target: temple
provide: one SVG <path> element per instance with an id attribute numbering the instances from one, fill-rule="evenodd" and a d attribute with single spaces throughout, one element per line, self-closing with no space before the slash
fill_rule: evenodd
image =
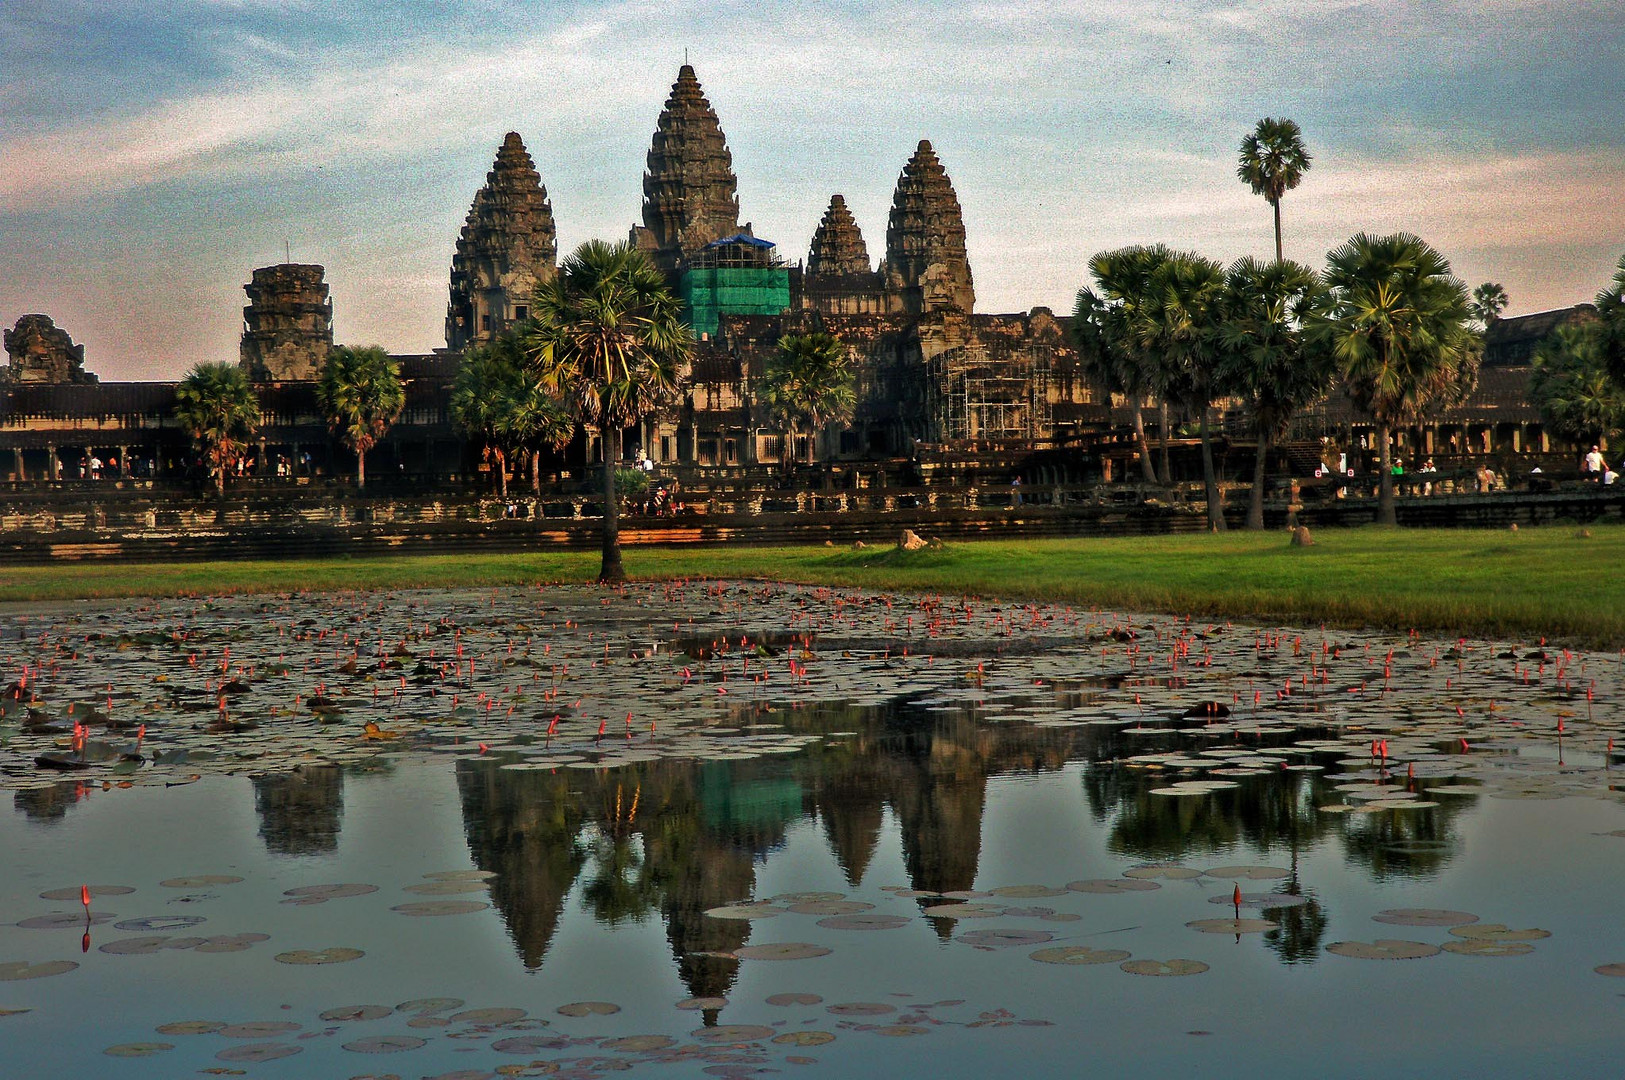
<path id="1" fill-rule="evenodd" d="M 448 349 L 455 351 L 496 337 L 527 317 L 532 294 L 557 273 L 557 239 L 551 204 L 533 160 L 518 133 L 508 132 L 483 186 L 475 195 L 453 255 L 445 335 Z"/>
<path id="2" fill-rule="evenodd" d="M 624 434 L 623 445 L 698 483 L 761 489 L 769 463 L 823 459 L 808 481 L 827 484 L 837 472 L 854 484 L 1008 483 L 1027 474 L 1055 483 L 1121 479 L 1134 450 L 1123 435 L 1127 404 L 1101 396 L 1085 379 L 1064 318 L 1043 307 L 1001 314 L 978 311 L 963 209 L 947 167 L 930 140 L 920 140 L 897 173 L 878 266 L 843 194 L 832 194 L 802 259 L 743 223 L 734 159 L 716 111 L 691 65 L 683 64 L 655 121 L 642 178 L 641 220 L 628 236 L 667 276 L 696 340 L 675 400 Z M 488 467 L 449 422 L 448 396 L 464 350 L 508 332 L 528 318 L 535 292 L 558 273 L 558 236 L 544 178 L 519 133 L 509 131 L 472 200 L 450 256 L 444 350 L 399 358 L 407 388 L 407 408 L 369 460 L 382 475 L 406 476 L 413 484 L 464 481 Z M 174 417 L 174 383 L 96 383 L 80 347 L 45 315 L 25 315 L 3 336 L 10 363 L 0 371 L 0 475 L 23 481 L 90 477 L 92 461 L 116 462 L 116 476 L 180 478 L 197 467 Z M 343 472 L 344 464 L 316 408 L 313 381 L 334 343 L 332 301 L 321 265 L 287 263 L 255 269 L 246 290 L 239 361 L 260 389 L 263 417 L 251 473 L 301 479 Z M 1466 404 L 1396 435 L 1402 451 L 1457 459 L 1553 451 L 1526 390 L 1534 346 L 1569 319 L 1595 317 L 1583 306 L 1495 322 L 1477 391 Z M 846 348 L 856 377 L 856 408 L 851 422 L 795 434 L 776 427 L 759 400 L 759 382 L 786 334 L 827 330 Z M 1301 474 L 1314 470 L 1328 442 L 1353 451 L 1373 425 L 1335 394 L 1300 416 L 1288 450 Z M 1221 467 L 1238 477 L 1251 446 L 1235 423 L 1220 436 Z M 585 431 L 553 465 L 556 473 L 597 459 L 597 433 Z"/>

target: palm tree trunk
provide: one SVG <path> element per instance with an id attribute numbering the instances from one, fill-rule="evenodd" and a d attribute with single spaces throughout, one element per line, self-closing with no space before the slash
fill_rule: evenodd
<path id="1" fill-rule="evenodd" d="M 540 472 L 540 467 L 539 463 L 540 455 L 540 450 L 533 450 L 530 457 L 532 488 L 535 495 L 539 497 L 541 493 Z"/>
<path id="2" fill-rule="evenodd" d="M 507 496 L 507 483 L 506 454 L 500 449 L 495 449 L 493 456 L 496 464 L 499 483 L 499 496 L 505 500 Z"/>
<path id="3" fill-rule="evenodd" d="M 1379 498 L 1377 523 L 1384 525 L 1397 525 L 1397 517 L 1394 500 L 1393 478 L 1391 468 L 1390 425 L 1385 421 L 1378 424 L 1379 452 Z"/>
<path id="4" fill-rule="evenodd" d="M 1169 413 L 1167 400 L 1163 397 L 1159 402 L 1160 444 L 1160 469 L 1161 473 L 1160 482 L 1165 485 L 1172 485 L 1169 451 Z"/>
<path id="5" fill-rule="evenodd" d="M 225 488 L 225 476 L 226 466 L 223 460 L 216 463 L 215 468 L 215 476 L 217 492 L 218 496 L 223 497 Z"/>
<path id="6" fill-rule="evenodd" d="M 1157 481 L 1152 453 L 1145 427 L 1143 414 L 1144 400 L 1142 396 L 1135 396 L 1132 403 L 1133 428 L 1139 450 L 1140 463 L 1144 480 L 1148 483 L 1156 483 Z"/>
<path id="7" fill-rule="evenodd" d="M 1263 506 L 1267 466 L 1267 458 L 1271 443 L 1270 432 L 1260 428 L 1257 439 L 1256 456 L 1246 526 L 1250 530 L 1262 530 L 1264 526 Z"/>
<path id="8" fill-rule="evenodd" d="M 818 430 L 816 423 L 809 423 L 807 442 L 807 463 L 810 465 L 816 465 L 816 445 Z"/>
<path id="9" fill-rule="evenodd" d="M 1209 420 L 1210 406 L 1204 403 L 1200 417 L 1200 431 L 1205 493 L 1209 526 L 1211 531 L 1222 532 L 1227 529 L 1221 495 L 1216 478 L 1211 446 Z"/>
<path id="10" fill-rule="evenodd" d="M 1276 245 L 1276 263 L 1283 262 L 1282 234 L 1281 221 L 1280 202 L 1278 198 L 1271 203 L 1273 208 Z"/>
<path id="11" fill-rule="evenodd" d="M 365 449 L 357 448 L 358 464 L 358 490 L 364 490 L 365 482 L 365 459 L 366 453 Z"/>
<path id="12" fill-rule="evenodd" d="M 619 460 L 620 430 L 614 423 L 600 424 L 603 461 L 602 470 L 603 515 L 601 568 L 598 581 L 602 585 L 622 582 L 626 579 L 618 538 L 618 514 L 616 500 L 614 469 Z"/>

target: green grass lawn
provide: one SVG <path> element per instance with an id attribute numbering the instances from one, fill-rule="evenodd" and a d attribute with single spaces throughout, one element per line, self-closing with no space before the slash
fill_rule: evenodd
<path id="1" fill-rule="evenodd" d="M 963 593 L 1224 617 L 1555 639 L 1602 647 L 1625 646 L 1625 526 L 1592 526 L 1588 538 L 1572 525 L 1507 531 L 1354 529 L 1321 531 L 1311 548 L 1291 548 L 1284 533 L 972 542 L 909 554 L 885 547 L 856 550 L 815 547 L 628 548 L 624 560 L 634 578 L 745 577 L 911 591 Z M 151 564 L 65 564 L 0 570 L 0 601 L 23 601 L 232 592 L 501 585 L 592 580 L 598 566 L 595 552 L 541 552 L 533 554 Z"/>

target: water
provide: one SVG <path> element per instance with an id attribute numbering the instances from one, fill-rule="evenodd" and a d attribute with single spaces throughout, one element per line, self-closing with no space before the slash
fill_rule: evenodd
<path id="1" fill-rule="evenodd" d="M 5 1075 L 170 1077 L 219 1068 L 257 1077 L 597 1075 L 1075 1075 L 1079 1073 L 1366 1076 L 1397 1069 L 1444 1076 L 1612 1075 L 1625 983 L 1593 969 L 1625 961 L 1619 906 L 1625 815 L 1611 739 L 1618 725 L 1619 658 L 1529 645 L 1187 624 L 1175 619 L 753 586 L 677 585 L 605 598 L 585 590 L 298 597 L 14 612 L 0 619 L 9 671 L 29 670 L 34 715 L 13 703 L 1 728 L 0 767 L 16 811 L 0 818 L 0 966 L 72 961 L 73 971 L 0 982 Z M 40 755 L 76 762 L 71 716 L 92 717 L 86 767 L 63 780 L 34 765 Z M 1158 978 L 1122 970 L 1140 960 L 1193 961 L 1198 974 Z M 1374 922 L 1396 908 L 1458 911 L 1438 926 Z M 1381 939 L 1419 959 L 1365 959 L 1341 953 Z M 1238 885 L 1242 933 L 1204 933 L 1187 923 L 1231 919 Z M 1108 962 L 1057 965 L 1032 956 L 1088 948 Z M 288 892 L 341 883 L 368 887 L 314 903 Z M 82 883 L 131 889 L 93 896 L 88 930 L 76 890 Z M 140 762 L 117 764 L 144 720 Z M 956 901 L 993 913 L 946 918 Z M 220 713 L 220 679 L 241 682 Z"/>

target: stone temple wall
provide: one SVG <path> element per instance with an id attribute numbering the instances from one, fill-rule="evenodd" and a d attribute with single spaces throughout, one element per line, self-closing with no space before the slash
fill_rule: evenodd
<path id="1" fill-rule="evenodd" d="M 0 370 L 0 381 L 16 383 L 95 383 L 98 377 L 84 370 L 84 347 L 74 343 L 67 331 L 57 327 L 49 317 L 39 314 L 23 315 L 11 330 L 4 331 L 3 340 L 4 347 L 10 359 L 7 367 Z"/>

